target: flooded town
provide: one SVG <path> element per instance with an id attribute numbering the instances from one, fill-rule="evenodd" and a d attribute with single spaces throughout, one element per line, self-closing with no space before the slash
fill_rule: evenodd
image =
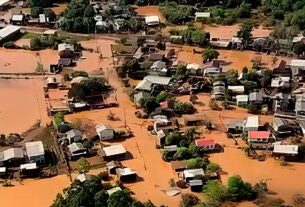
<path id="1" fill-rule="evenodd" d="M 305 2 L 301 0 L 282 1 L 278 0 L 232 1 L 185 0 L 169 1 L 153 0 L 36 0 L 20 1 L 0 0 L 0 194 L 1 206 L 48 207 L 268 207 L 305 207 L 305 40 Z"/>

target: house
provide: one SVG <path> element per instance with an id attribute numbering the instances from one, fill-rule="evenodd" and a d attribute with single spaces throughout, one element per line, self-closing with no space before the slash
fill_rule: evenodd
<path id="1" fill-rule="evenodd" d="M 290 93 L 281 93 L 283 92 L 275 94 L 272 98 L 273 98 L 274 112 L 281 111 L 285 112 L 288 111 L 292 111 L 294 107 L 293 100 Z"/>
<path id="2" fill-rule="evenodd" d="M 40 163 L 44 163 L 45 161 L 45 154 L 44 147 L 42 141 L 34 141 L 36 142 L 31 142 L 25 143 L 26 154 L 28 159 L 30 163 L 35 163 L 33 162 Z"/>
<path id="3" fill-rule="evenodd" d="M 196 179 L 192 180 L 189 180 L 188 184 L 190 187 L 192 192 L 202 192 L 203 183 L 202 179 Z"/>
<path id="4" fill-rule="evenodd" d="M 156 132 L 156 148 L 159 148 L 165 144 L 165 140 L 166 136 L 165 132 L 162 130 L 160 130 Z"/>
<path id="5" fill-rule="evenodd" d="M 244 86 L 242 85 L 238 86 L 228 86 L 228 90 L 230 90 L 235 94 L 243 94 L 245 90 Z"/>
<path id="6" fill-rule="evenodd" d="M 189 115 L 183 115 L 182 118 L 178 119 L 179 125 L 180 127 L 187 126 L 202 126 L 207 123 L 206 118 L 207 117 L 203 114 L 193 114 Z"/>
<path id="7" fill-rule="evenodd" d="M 225 86 L 213 86 L 213 91 L 212 93 L 215 99 L 218 100 L 223 100 L 225 98 L 225 94 L 226 90 Z"/>
<path id="8" fill-rule="evenodd" d="M 214 48 L 230 48 L 232 44 L 231 40 L 226 39 L 212 38 L 210 42 L 210 45 Z"/>
<path id="9" fill-rule="evenodd" d="M 73 60 L 75 53 L 74 45 L 73 45 L 66 43 L 60 43 L 62 44 L 58 44 L 58 53 L 60 57 L 60 58 L 64 58 L 68 59 Z"/>
<path id="10" fill-rule="evenodd" d="M 196 177 L 201 177 L 205 175 L 205 174 L 203 169 L 187 169 L 183 171 L 183 177 L 186 182 L 189 183 L 190 180 L 195 180 Z"/>
<path id="11" fill-rule="evenodd" d="M 215 140 L 211 139 L 196 139 L 195 141 L 195 145 L 200 148 L 201 151 L 208 151 L 215 150 L 216 146 Z"/>
<path id="12" fill-rule="evenodd" d="M 195 22 L 199 21 L 197 20 L 199 19 L 203 19 L 210 18 L 211 14 L 210 12 L 195 12 Z"/>
<path id="13" fill-rule="evenodd" d="M 114 187 L 106 191 L 109 196 L 111 196 L 113 193 L 123 190 L 119 187 Z"/>
<path id="14" fill-rule="evenodd" d="M 118 177 L 121 182 L 133 182 L 137 180 L 137 173 L 130 168 L 117 168 L 116 171 L 116 173 Z"/>
<path id="15" fill-rule="evenodd" d="M 83 135 L 80 131 L 76 129 L 73 129 L 65 133 L 64 139 L 63 141 L 68 143 L 66 144 L 71 144 L 75 142 L 78 142 L 82 141 L 83 137 Z"/>
<path id="16" fill-rule="evenodd" d="M 173 120 L 169 120 L 166 118 L 158 118 L 154 121 L 153 128 L 154 126 L 154 131 L 157 132 L 161 130 L 165 133 L 171 132 L 175 130 L 176 129 L 176 125 Z"/>
<path id="17" fill-rule="evenodd" d="M 291 70 L 291 72 L 292 78 L 297 80 L 298 81 L 302 81 L 305 74 L 305 60 L 298 59 L 294 59 L 292 60 L 291 60 L 289 64 L 288 64 Z"/>
<path id="18" fill-rule="evenodd" d="M 35 177 L 39 176 L 40 170 L 39 172 L 39 167 L 38 167 L 36 162 L 32 163 L 22 164 L 20 166 L 20 174 L 23 176 L 31 177 Z"/>
<path id="19" fill-rule="evenodd" d="M 248 95 L 236 95 L 236 105 L 239 107 L 245 107 L 243 108 L 247 107 L 248 103 Z"/>
<path id="20" fill-rule="evenodd" d="M 297 121 L 282 118 L 274 117 L 272 125 L 274 131 L 274 135 L 278 138 L 284 138 L 295 135 L 301 135 L 302 133 L 302 129 L 300 123 L 302 121 Z"/>
<path id="21" fill-rule="evenodd" d="M 186 68 L 188 72 L 189 75 L 202 75 L 202 71 L 203 72 L 201 67 L 197 64 L 195 63 L 190 63 L 192 64 L 187 64 Z"/>
<path id="22" fill-rule="evenodd" d="M 106 164 L 107 170 L 109 174 L 116 174 L 116 170 L 117 168 L 121 168 L 123 167 L 121 163 L 118 161 L 111 161 L 107 163 Z"/>
<path id="23" fill-rule="evenodd" d="M 25 15 L 22 13 L 18 14 L 13 14 L 10 21 L 12 25 L 24 25 L 25 23 Z"/>
<path id="24" fill-rule="evenodd" d="M 101 124 L 100 124 L 96 126 L 96 132 L 99 137 L 101 141 L 109 140 L 113 140 L 115 135 L 115 133 L 114 129 L 107 125 Z"/>
<path id="25" fill-rule="evenodd" d="M 253 92 L 249 94 L 249 102 L 253 104 L 262 104 L 263 102 L 263 94 L 260 90 L 259 92 Z"/>
<path id="26" fill-rule="evenodd" d="M 153 88 L 155 86 L 160 86 L 167 87 L 170 83 L 172 79 L 171 77 L 167 77 L 155 76 L 149 75 L 145 77 L 143 77 L 145 78 L 141 81 L 139 83 L 135 88 L 134 90 L 137 91 L 145 91 L 150 92 Z"/>
<path id="27" fill-rule="evenodd" d="M 179 161 L 172 161 L 170 162 L 173 170 L 176 172 L 179 172 L 184 171 L 187 167 L 187 162 L 186 160 L 183 160 Z"/>
<path id="28" fill-rule="evenodd" d="M 164 146 L 163 150 L 164 148 L 164 152 L 165 151 L 174 153 L 177 152 L 178 148 L 179 149 L 177 145 L 170 145 L 168 146 Z"/>
<path id="29" fill-rule="evenodd" d="M 273 154 L 274 156 L 278 157 L 285 156 L 283 157 L 288 158 L 295 157 L 297 154 L 298 156 L 298 145 L 288 145 L 276 144 L 274 145 Z"/>
<path id="30" fill-rule="evenodd" d="M 219 76 L 222 71 L 222 69 L 217 67 L 208 67 L 204 69 L 204 76 L 213 76 L 211 77 Z"/>
<path id="31" fill-rule="evenodd" d="M 2 44 L 15 38 L 20 32 L 20 30 L 21 28 L 17 26 L 11 25 L 9 25 L 0 30 L 0 44 Z"/>
<path id="32" fill-rule="evenodd" d="M 84 147 L 82 143 L 77 142 L 73 142 L 73 143 L 67 146 L 69 150 L 69 154 L 70 160 L 75 160 L 79 158 L 87 155 L 88 154 L 88 150 L 85 148 Z"/>
<path id="33" fill-rule="evenodd" d="M 252 131 L 258 131 L 259 125 L 259 117 L 255 115 L 251 116 L 248 116 L 244 124 L 244 130 L 245 132 Z"/>
<path id="34" fill-rule="evenodd" d="M 148 26 L 158 26 L 160 23 L 159 17 L 157 16 L 146 16 L 145 19 L 145 24 Z"/>
<path id="35" fill-rule="evenodd" d="M 45 16 L 47 15 L 43 14 L 39 14 L 39 18 L 38 19 L 40 24 L 44 24 L 49 23 L 49 18 Z"/>
<path id="36" fill-rule="evenodd" d="M 272 71 L 273 72 L 273 76 L 276 77 L 291 77 L 292 74 L 291 71 L 290 67 L 287 66 L 287 62 L 283 60 L 278 60 Z"/>
<path id="37" fill-rule="evenodd" d="M 148 56 L 148 60 L 151 61 L 160 61 L 164 60 L 165 57 L 164 54 L 156 53 L 150 53 Z"/>
<path id="38" fill-rule="evenodd" d="M 291 86 L 290 81 L 290 77 L 274 77 L 276 78 L 272 78 L 271 83 L 271 87 L 276 88 L 289 88 Z"/>
<path id="39" fill-rule="evenodd" d="M 162 76 L 166 76 L 167 74 L 166 63 L 162 61 L 158 60 L 160 61 L 155 61 L 151 67 L 150 68 L 148 72 L 149 75 Z"/>
<path id="40" fill-rule="evenodd" d="M 135 104 L 137 107 L 141 107 L 141 101 L 144 97 L 145 98 L 149 96 L 149 93 L 145 91 L 140 91 L 136 93 L 133 95 L 133 100 Z"/>
<path id="41" fill-rule="evenodd" d="M 82 182 L 89 181 L 93 179 L 94 176 L 93 175 L 81 173 L 82 174 L 76 175 L 78 176 L 74 179 L 79 181 Z"/>
<path id="42" fill-rule="evenodd" d="M 227 133 L 234 133 L 232 134 L 238 133 L 242 133 L 244 128 L 244 121 L 240 121 L 236 120 L 238 121 L 230 121 L 227 125 Z"/>
<path id="43" fill-rule="evenodd" d="M 269 142 L 271 137 L 270 132 L 266 131 L 248 131 L 248 142 L 251 143 L 267 143 Z"/>
<path id="44" fill-rule="evenodd" d="M 5 167 L 0 167 L 0 178 L 3 178 L 7 176 L 7 168 Z"/>
<path id="45" fill-rule="evenodd" d="M 305 112 L 305 95 L 301 94 L 301 95 L 297 94 L 299 95 L 296 95 L 295 110 L 297 116 L 300 115 L 304 114 Z"/>
<path id="46" fill-rule="evenodd" d="M 2 165 L 3 166 L 14 166 L 12 167 L 18 166 L 25 161 L 24 153 L 22 148 L 11 148 L 1 152 L 0 153 L 0 162 Z"/>
<path id="47" fill-rule="evenodd" d="M 127 152 L 123 145 L 119 144 L 117 145 L 115 145 L 107 147 L 102 148 L 101 156 L 105 159 L 103 160 L 121 160 L 126 158 L 126 154 Z"/>

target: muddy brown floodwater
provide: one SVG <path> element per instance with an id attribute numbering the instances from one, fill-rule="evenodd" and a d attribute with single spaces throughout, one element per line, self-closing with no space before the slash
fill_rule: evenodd
<path id="1" fill-rule="evenodd" d="M 48 120 L 46 106 L 44 99 L 43 88 L 44 80 L 40 79 L 31 79 L 27 80 L 21 79 L 10 79 L 8 80 L 4 79 L 0 79 L 0 134 L 2 133 L 6 134 L 11 133 L 21 133 L 25 131 L 35 124 L 36 121 L 40 120 L 42 126 L 45 126 Z"/>

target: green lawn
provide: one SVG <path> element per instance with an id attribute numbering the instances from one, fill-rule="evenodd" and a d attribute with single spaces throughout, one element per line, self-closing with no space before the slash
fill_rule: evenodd
<path id="1" fill-rule="evenodd" d="M 41 35 L 42 34 L 30 33 L 31 32 L 27 32 L 20 38 L 23 39 L 31 39 L 37 37 L 39 38 Z"/>

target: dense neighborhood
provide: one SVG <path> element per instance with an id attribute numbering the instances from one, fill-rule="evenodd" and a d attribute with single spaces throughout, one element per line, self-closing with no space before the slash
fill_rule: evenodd
<path id="1" fill-rule="evenodd" d="M 303 173 L 305 156 L 305 63 L 304 2 L 299 0 L 283 1 L 227 1 L 156 1 L 136 0 L 104 1 L 74 0 L 68 1 L 40 0 L 18 1 L 0 0 L 0 108 L 0 193 L 3 197 L 3 205 L 70 207 L 80 206 L 131 207 L 196 207 L 241 206 L 278 207 L 287 206 L 298 207 L 305 206 L 305 197 Z M 16 194 L 20 195 L 20 199 L 13 199 Z M 288 185 L 282 179 L 289 179 Z"/>

